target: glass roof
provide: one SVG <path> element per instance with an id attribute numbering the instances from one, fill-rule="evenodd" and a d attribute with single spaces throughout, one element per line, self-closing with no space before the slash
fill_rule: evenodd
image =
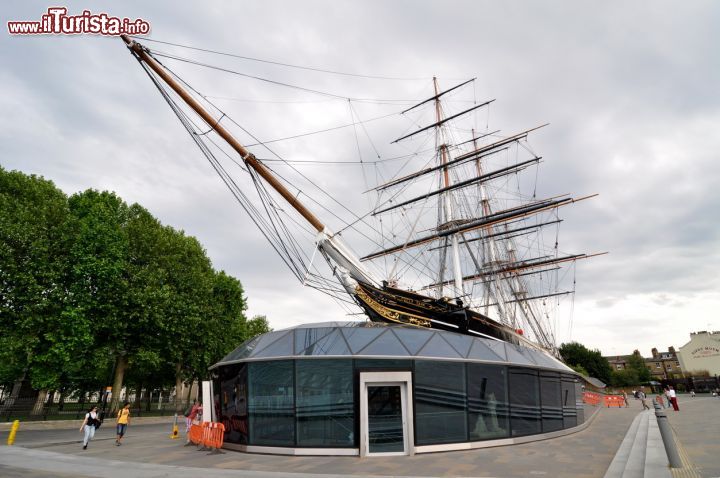
<path id="1" fill-rule="evenodd" d="M 572 371 L 561 362 L 548 354 L 536 349 L 506 343 L 491 339 L 410 326 L 363 322 L 332 322 L 308 324 L 267 333 L 246 341 L 212 367 L 253 359 L 288 358 L 318 356 L 437 358 L 488 362 L 499 362 L 542 367 L 568 372 Z"/>

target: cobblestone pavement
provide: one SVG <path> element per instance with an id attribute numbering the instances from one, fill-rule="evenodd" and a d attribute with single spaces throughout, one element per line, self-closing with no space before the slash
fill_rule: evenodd
<path id="1" fill-rule="evenodd" d="M 675 412 L 671 409 L 666 409 L 666 414 L 675 433 L 690 459 L 702 476 L 706 478 L 716 478 L 720 476 L 720 398 L 711 396 L 707 394 L 699 394 L 694 398 L 684 395 L 678 397 L 679 412 Z"/>

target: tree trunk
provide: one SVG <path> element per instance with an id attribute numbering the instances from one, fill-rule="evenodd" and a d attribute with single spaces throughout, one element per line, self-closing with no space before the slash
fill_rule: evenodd
<path id="1" fill-rule="evenodd" d="M 183 406 L 181 393 L 182 387 L 181 373 L 182 365 L 179 361 L 175 367 L 176 374 L 175 397 L 175 411 L 179 413 L 184 410 L 185 407 Z"/>
<path id="2" fill-rule="evenodd" d="M 187 396 L 186 399 L 186 403 L 190 403 L 192 399 L 191 397 L 192 393 L 192 389 L 193 387 L 192 382 L 190 382 L 188 388 Z"/>
<path id="3" fill-rule="evenodd" d="M 146 392 L 146 397 L 145 395 L 146 401 L 146 411 L 150 412 L 151 408 L 152 394 L 149 386 L 148 385 Z"/>
<path id="4" fill-rule="evenodd" d="M 122 389 L 124 374 L 127 368 L 128 362 L 127 356 L 121 355 L 116 358 L 115 374 L 113 382 L 111 403 L 110 408 L 110 413 L 113 414 L 120 408 L 119 405 L 120 394 Z"/>
<path id="5" fill-rule="evenodd" d="M 47 399 L 48 391 L 47 389 L 41 389 L 38 393 L 35 403 L 32 410 L 31 415 L 39 415 L 43 413 L 43 409 L 45 404 L 45 400 Z"/>

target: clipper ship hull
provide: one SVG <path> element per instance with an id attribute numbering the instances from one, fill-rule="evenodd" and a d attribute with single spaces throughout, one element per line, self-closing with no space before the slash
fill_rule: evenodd
<path id="1" fill-rule="evenodd" d="M 398 323 L 492 338 L 516 344 L 520 343 L 521 339 L 515 331 L 481 314 L 466 307 L 441 299 L 435 299 L 412 292 L 394 288 L 384 285 L 381 289 L 365 283 L 359 283 L 354 294 L 355 298 L 371 320 L 375 322 Z"/>

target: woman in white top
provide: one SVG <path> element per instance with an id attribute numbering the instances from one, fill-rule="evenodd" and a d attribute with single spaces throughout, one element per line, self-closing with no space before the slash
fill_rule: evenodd
<path id="1" fill-rule="evenodd" d="M 85 431 L 84 432 L 83 449 L 87 449 L 88 443 L 94 436 L 96 428 L 99 423 L 97 411 L 98 410 L 97 406 L 92 406 L 89 410 L 85 415 L 85 417 L 80 429 L 81 432 Z"/>

